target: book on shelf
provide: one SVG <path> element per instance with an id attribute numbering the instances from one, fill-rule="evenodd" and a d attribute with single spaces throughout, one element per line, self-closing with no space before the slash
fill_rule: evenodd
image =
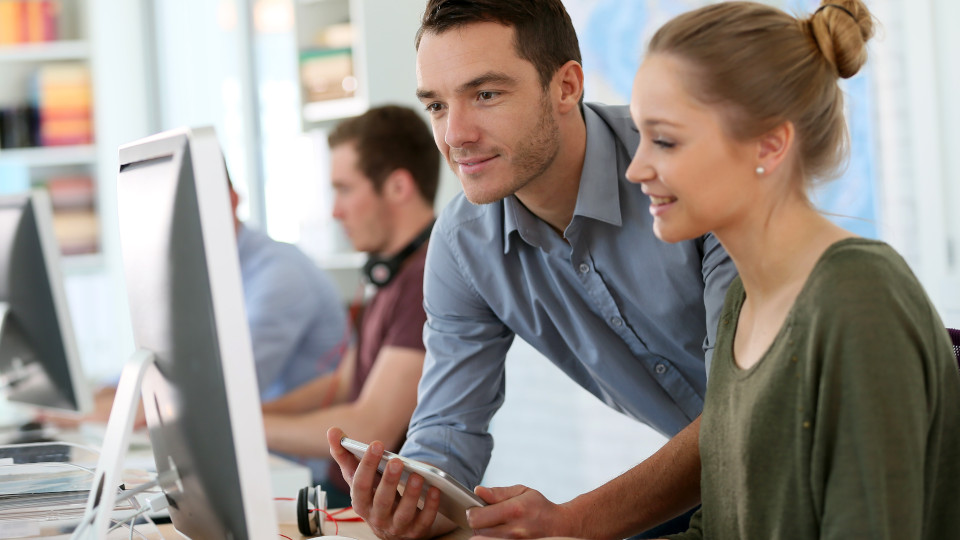
<path id="1" fill-rule="evenodd" d="M 29 102 L 0 108 L 0 148 L 17 148 L 41 146 L 79 145 L 92 143 L 94 134 L 92 108 L 93 99 L 89 68 L 83 62 L 58 62 L 40 65 L 32 76 Z"/>
<path id="2" fill-rule="evenodd" d="M 89 144 L 93 141 L 92 103 L 93 99 L 92 94 L 89 68 L 82 62 L 61 62 L 42 65 L 36 72 L 33 85 L 33 101 L 38 112 L 39 141 L 42 146 Z"/>
<path id="3" fill-rule="evenodd" d="M 99 221 L 95 206 L 95 186 L 91 175 L 67 175 L 50 178 L 46 183 L 53 209 L 54 231 L 63 254 L 68 255 L 96 253 L 99 249 Z"/>
<path id="4" fill-rule="evenodd" d="M 0 46 L 54 41 L 59 39 L 60 3 L 56 0 L 0 0 Z"/>
<path id="5" fill-rule="evenodd" d="M 39 117 L 37 109 L 30 105 L 23 104 L 14 106 L 0 108 L 0 149 L 20 148 L 38 146 L 40 142 L 39 129 Z"/>
<path id="6" fill-rule="evenodd" d="M 82 174 L 51 177 L 46 184 L 50 197 L 53 209 L 92 209 L 95 204 L 95 186 L 91 176 Z"/>

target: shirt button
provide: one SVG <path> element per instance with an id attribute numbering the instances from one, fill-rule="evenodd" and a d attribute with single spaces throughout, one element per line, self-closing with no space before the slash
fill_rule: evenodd
<path id="1" fill-rule="evenodd" d="M 613 317 L 612 319 L 611 317 L 611 322 L 614 326 L 618 327 L 622 326 L 623 322 L 623 320 L 619 317 Z"/>
<path id="2" fill-rule="evenodd" d="M 660 374 L 664 374 L 665 373 L 667 369 L 666 365 L 662 363 L 658 363 L 655 367 L 655 369 L 656 373 Z"/>
<path id="3" fill-rule="evenodd" d="M 589 272 L 590 269 L 589 265 L 585 263 L 581 263 L 579 266 L 579 270 L 581 274 L 585 274 Z"/>

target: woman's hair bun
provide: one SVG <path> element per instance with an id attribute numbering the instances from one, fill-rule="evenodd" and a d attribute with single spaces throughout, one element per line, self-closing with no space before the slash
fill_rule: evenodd
<path id="1" fill-rule="evenodd" d="M 834 0 L 823 2 L 808 20 L 812 34 L 820 50 L 827 62 L 834 66 L 838 75 L 843 78 L 849 78 L 856 74 L 865 63 L 867 58 L 866 42 L 874 35 L 874 22 L 872 16 L 861 0 Z"/>

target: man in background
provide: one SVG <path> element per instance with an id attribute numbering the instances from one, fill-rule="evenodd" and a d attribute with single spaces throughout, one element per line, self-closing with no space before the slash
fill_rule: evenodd
<path id="1" fill-rule="evenodd" d="M 245 304 L 261 401 L 273 400 L 318 377 L 336 369 L 349 341 L 349 332 L 346 311 L 337 289 L 331 278 L 295 246 L 273 240 L 265 234 L 245 226 L 237 216 L 239 197 L 230 181 L 229 188 Z M 46 412 L 42 413 L 39 420 L 63 427 L 73 427 L 83 422 L 107 422 L 116 390 L 115 385 L 109 385 L 95 391 L 93 412 L 82 417 Z M 136 426 L 142 427 L 145 421 L 141 411 L 137 417 Z"/>
<path id="2" fill-rule="evenodd" d="M 293 245 L 275 241 L 262 232 L 248 228 L 237 217 L 239 197 L 231 182 L 230 187 L 246 312 L 248 319 L 261 400 L 265 402 L 280 397 L 299 386 L 336 369 L 349 341 L 349 332 L 345 307 L 335 284 L 310 258 Z"/>
<path id="3" fill-rule="evenodd" d="M 335 195 L 333 215 L 343 226 L 355 249 L 371 255 L 364 269 L 368 281 L 376 286 L 376 293 L 365 307 L 358 326 L 356 346 L 350 349 L 336 373 L 319 379 L 281 399 L 263 406 L 267 446 L 273 451 L 312 457 L 329 457 L 330 451 L 323 433 L 336 424 L 357 440 L 382 440 L 390 451 L 400 449 L 417 399 L 417 389 L 425 352 L 422 336 L 426 316 L 423 307 L 422 282 L 427 243 L 434 219 L 433 203 L 438 185 L 440 161 L 428 126 L 412 109 L 383 105 L 342 123 L 328 136 L 331 153 L 331 179 Z M 349 505 L 349 487 L 344 483 L 337 464 L 331 461 L 329 481 L 320 480 L 331 507 Z"/>

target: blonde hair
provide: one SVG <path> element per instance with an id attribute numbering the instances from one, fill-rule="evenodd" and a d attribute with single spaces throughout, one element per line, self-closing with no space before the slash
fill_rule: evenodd
<path id="1" fill-rule="evenodd" d="M 740 141 L 760 136 L 786 120 L 796 127 L 798 173 L 810 180 L 836 177 L 847 160 L 849 151 L 848 133 L 843 113 L 843 96 L 838 84 L 838 78 L 848 78 L 857 73 L 866 61 L 866 43 L 873 35 L 873 18 L 861 0 L 824 1 L 818 10 L 805 19 L 796 18 L 775 8 L 754 2 L 728 2 L 712 5 L 680 15 L 659 29 L 648 46 L 648 52 L 666 54 L 680 59 L 694 69 L 685 81 L 694 96 L 705 103 L 724 105 L 727 132 Z"/>

